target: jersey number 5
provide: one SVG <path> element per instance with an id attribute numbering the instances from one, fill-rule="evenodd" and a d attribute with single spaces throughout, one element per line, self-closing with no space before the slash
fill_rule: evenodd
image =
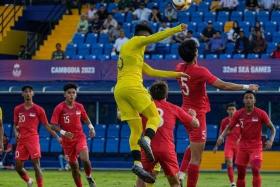
<path id="1" fill-rule="evenodd" d="M 160 108 L 157 108 L 158 112 L 160 116 L 160 122 L 159 127 L 163 126 L 164 122 L 163 115 L 164 115 L 164 111 Z"/>
<path id="2" fill-rule="evenodd" d="M 183 93 L 185 96 L 189 96 L 189 88 L 187 84 L 188 78 L 184 77 L 181 77 L 180 81 L 181 79 L 181 89 Z"/>
<path id="3" fill-rule="evenodd" d="M 65 124 L 69 124 L 70 122 L 69 116 L 64 116 L 63 119 L 64 117 L 64 122 Z"/>

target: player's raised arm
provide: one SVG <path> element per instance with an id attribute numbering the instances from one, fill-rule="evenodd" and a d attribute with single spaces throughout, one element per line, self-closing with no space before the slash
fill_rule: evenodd
<path id="1" fill-rule="evenodd" d="M 243 90 L 258 91 L 259 87 L 258 85 L 254 84 L 247 85 L 231 83 L 232 82 L 226 82 L 220 79 L 218 79 L 211 85 L 222 90 L 237 91 Z"/>
<path id="2" fill-rule="evenodd" d="M 168 71 L 161 70 L 155 69 L 150 66 L 146 63 L 144 63 L 143 66 L 143 73 L 149 76 L 153 77 L 170 78 L 177 78 L 184 77 L 191 78 L 187 74 L 182 72 Z"/>
<path id="3" fill-rule="evenodd" d="M 144 46 L 154 43 L 158 42 L 167 38 L 179 32 L 181 32 L 187 29 L 187 25 L 185 24 L 181 24 L 177 26 L 172 28 L 167 29 L 163 31 L 158 32 L 148 36 L 142 36 L 137 39 L 136 45 L 137 47 Z M 137 26 L 136 28 L 136 32 L 137 34 Z M 142 25 L 138 26 L 138 27 L 142 27 L 140 26 Z M 139 28 L 139 30 L 141 29 L 143 28 Z"/>

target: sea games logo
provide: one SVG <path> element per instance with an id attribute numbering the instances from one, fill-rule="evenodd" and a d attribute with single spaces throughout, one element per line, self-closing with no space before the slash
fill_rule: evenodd
<path id="1" fill-rule="evenodd" d="M 15 64 L 14 64 L 12 73 L 14 77 L 20 77 L 22 73 L 22 71 L 20 66 L 21 65 L 17 63 Z"/>
<path id="2" fill-rule="evenodd" d="M 54 74 L 95 74 L 95 67 L 84 67 L 74 66 L 68 67 L 60 66 L 56 67 L 54 66 L 52 67 L 51 68 L 51 73 Z"/>

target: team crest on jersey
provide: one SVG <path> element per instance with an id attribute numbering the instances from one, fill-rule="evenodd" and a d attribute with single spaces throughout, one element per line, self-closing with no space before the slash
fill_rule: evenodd
<path id="1" fill-rule="evenodd" d="M 37 115 L 34 113 L 30 113 L 29 116 L 31 117 L 35 117 Z"/>
<path id="2" fill-rule="evenodd" d="M 252 117 L 252 122 L 258 122 L 258 117 Z"/>
<path id="3" fill-rule="evenodd" d="M 81 115 L 81 111 L 77 110 L 79 111 L 76 111 L 76 115 Z"/>

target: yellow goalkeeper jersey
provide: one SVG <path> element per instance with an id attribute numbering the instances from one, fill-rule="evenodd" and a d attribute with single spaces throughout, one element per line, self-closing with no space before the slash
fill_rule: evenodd
<path id="1" fill-rule="evenodd" d="M 164 39 L 182 30 L 181 25 L 178 25 L 178 26 L 171 28 L 165 30 L 151 35 L 149 36 L 135 36 L 122 45 L 118 61 L 118 65 L 117 84 L 115 89 L 126 87 L 137 86 L 142 86 L 143 84 L 143 80 L 142 73 L 143 69 L 144 57 L 145 47 L 151 43 L 155 43 Z"/>

